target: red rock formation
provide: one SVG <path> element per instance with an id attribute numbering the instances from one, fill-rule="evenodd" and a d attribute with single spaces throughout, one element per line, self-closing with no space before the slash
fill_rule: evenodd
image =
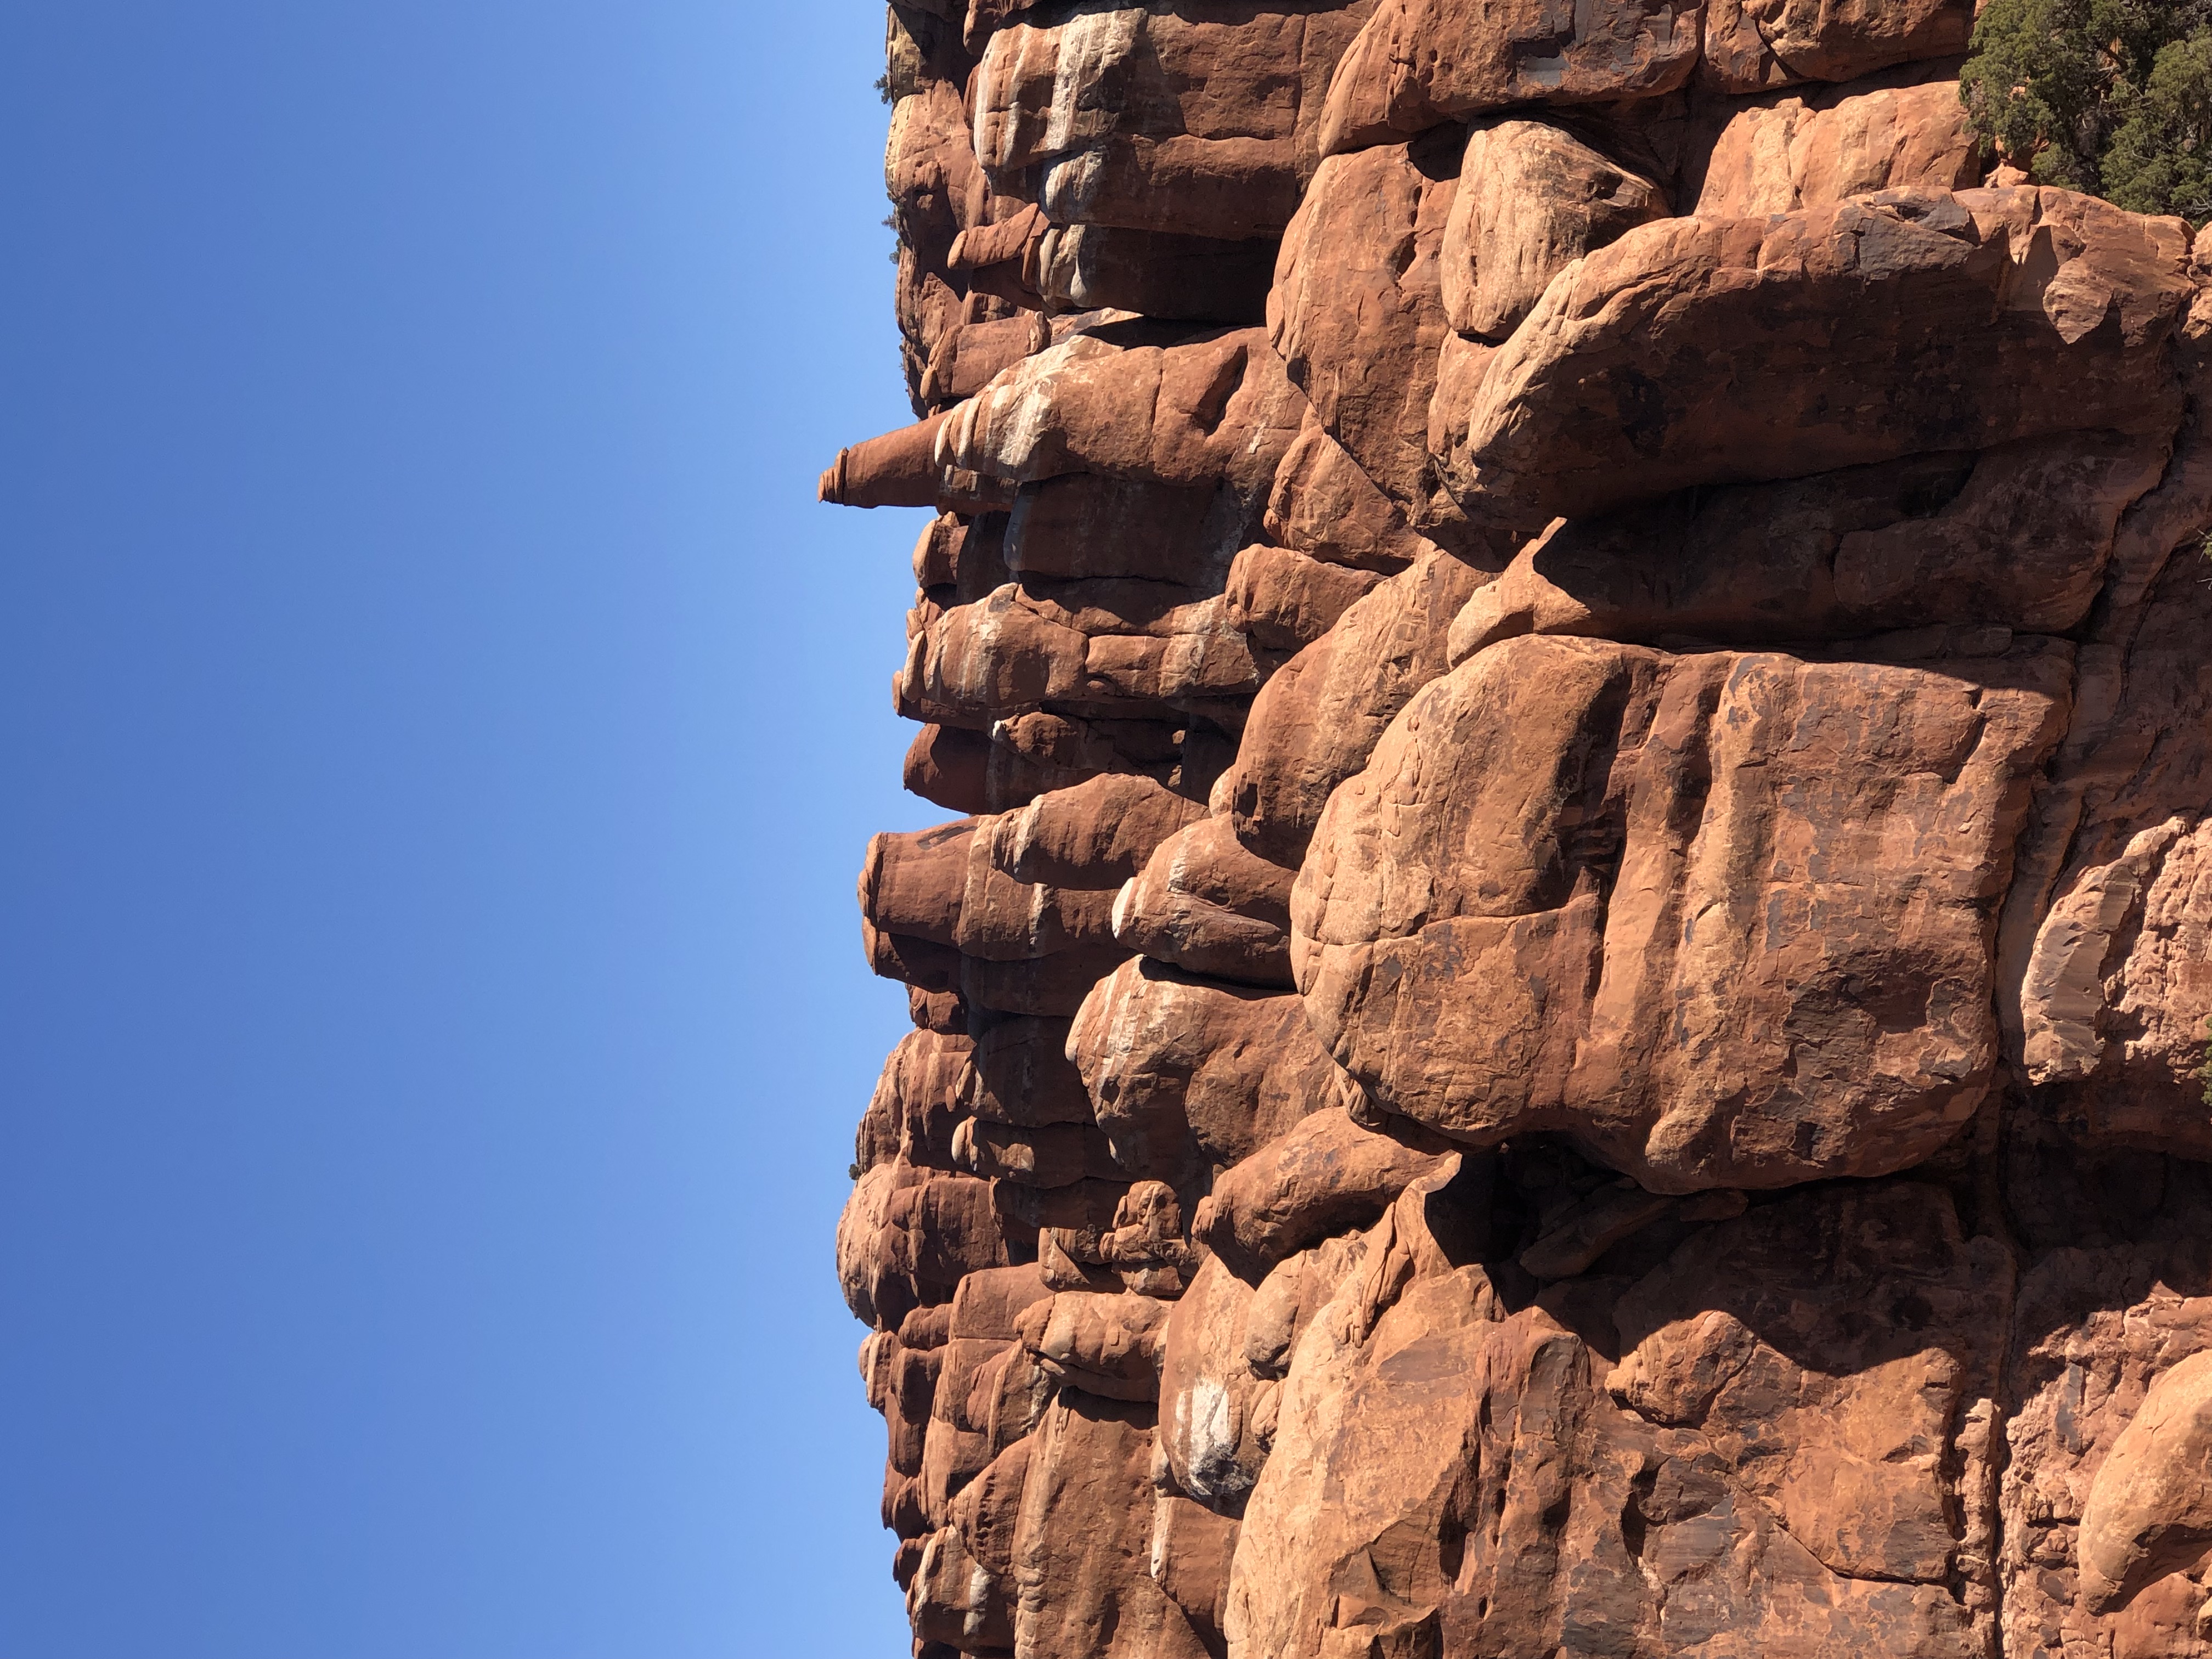
<path id="1" fill-rule="evenodd" d="M 1985 189 L 1954 89 L 1971 7 L 1603 0 L 1559 15 L 1519 0 L 920 0 L 890 8 L 887 179 L 902 239 L 898 312 L 917 425 L 852 445 L 822 480 L 825 500 L 927 507 L 896 706 L 921 723 L 905 778 L 957 821 L 871 843 L 860 884 L 864 947 L 914 1014 L 861 1120 L 836 1265 L 890 1440 L 883 1509 L 921 1659 L 2212 1659 L 2212 272 L 2182 227 L 2050 188 Z"/>

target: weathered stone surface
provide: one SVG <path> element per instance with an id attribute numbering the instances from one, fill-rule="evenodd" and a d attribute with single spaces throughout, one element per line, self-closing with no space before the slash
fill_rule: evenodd
<path id="1" fill-rule="evenodd" d="M 920 1537 L 931 1528 L 921 1512 L 920 1478 L 942 1354 L 935 1349 L 908 1346 L 890 1331 L 876 1331 L 863 1341 L 858 1359 L 868 1403 L 884 1418 L 889 1438 L 881 1509 L 884 1526 L 904 1541 Z"/>
<path id="2" fill-rule="evenodd" d="M 1087 1123 L 1014 1126 L 970 1117 L 953 1128 L 949 1158 L 952 1167 L 976 1176 L 1042 1188 L 1063 1188 L 1085 1181 L 1113 1181 L 1121 1176 L 1109 1144 L 1094 1126 Z"/>
<path id="3" fill-rule="evenodd" d="M 1385 727 L 1425 684 L 1445 670 L 1445 646 L 1453 617 L 1489 574 L 1451 555 L 1434 551 L 1352 605 L 1327 635 L 1291 659 L 1270 681 L 1255 702 L 1226 789 L 1231 814 L 1240 840 L 1258 855 L 1287 867 L 1296 867 L 1332 791 L 1364 766 Z"/>
<path id="4" fill-rule="evenodd" d="M 1328 562 L 1386 574 L 1395 574 L 1430 547 L 1412 528 L 1406 516 L 1322 426 L 1309 407 L 1307 421 L 1279 462 L 1266 512 L 1265 532 L 1281 545 Z"/>
<path id="5" fill-rule="evenodd" d="M 1094 329 L 1019 362 L 946 416 L 935 430 L 933 458 L 940 467 L 1028 483 L 1079 471 L 1133 481 L 1211 489 L 1225 480 L 1249 498 L 1261 497 L 1304 416 L 1304 401 L 1260 330 L 1169 334 L 1167 344 L 1150 342 L 1147 330 L 1133 324 Z"/>
<path id="6" fill-rule="evenodd" d="M 1225 1650 L 1224 1627 L 1229 1582 L 1238 1533 L 1237 1523 L 1180 1496 L 1163 1495 L 1156 1497 L 1151 1557 L 1154 1579 L 1183 1612 L 1209 1655 Z"/>
<path id="7" fill-rule="evenodd" d="M 1273 246 L 1266 240 L 1236 240 L 1098 224 L 1056 225 L 1032 204 L 1002 222 L 978 227 L 953 240 L 946 260 L 953 271 L 965 275 L 972 289 L 1025 308 L 1051 313 L 1118 310 L 1169 319 L 1253 323 L 1262 321 L 1273 262 Z"/>
<path id="8" fill-rule="evenodd" d="M 1006 744 L 994 742 L 988 732 L 927 724 L 910 746 L 902 770 L 902 782 L 908 791 L 946 809 L 967 815 L 991 815 L 1025 805 L 1041 794 L 1088 781 L 1085 769 L 1041 765 Z"/>
<path id="9" fill-rule="evenodd" d="M 1255 544 L 1241 550 L 1230 569 L 1226 591 L 1229 621 L 1265 650 L 1293 653 L 1325 635 L 1351 605 L 1372 589 L 1382 578 L 1377 573 L 1324 562 L 1291 550 Z"/>
<path id="10" fill-rule="evenodd" d="M 1991 994 L 1995 913 L 2035 769 L 2058 737 L 2070 687 L 2070 649 L 2030 639 L 1996 656 L 1939 659 L 1925 666 L 1720 653 L 1678 658 L 1631 647 L 1529 637 L 1492 647 L 1413 699 L 1363 773 L 1333 798 L 1293 893 L 1293 959 L 1313 1029 L 1379 1104 L 1475 1145 L 1556 1129 L 1657 1191 L 1759 1186 L 1905 1168 L 1951 1139 L 1983 1099 L 1997 1056 Z"/>
<path id="11" fill-rule="evenodd" d="M 1112 894 L 1097 889 L 1052 887 L 1009 876 L 992 857 L 1000 823 L 968 818 L 927 831 L 873 837 L 860 882 L 863 919 L 876 931 L 950 947 L 968 957 L 997 962 L 1026 961 L 1110 941 Z M 1015 848 L 1025 847 L 1020 825 L 1004 838 Z M 1035 807 L 1024 811 L 1024 822 L 1033 826 L 1041 821 Z M 1121 781 L 1101 781 L 1109 789 Z"/>
<path id="12" fill-rule="evenodd" d="M 1275 0 L 1267 6 L 1218 2 L 1121 5 L 1087 0 L 1034 9 L 991 36 L 972 86 L 975 152 L 999 190 L 1040 204 L 1057 224 L 1112 225 L 1227 239 L 1271 236 L 1289 222 L 1313 162 L 1320 114 L 1331 70 L 1369 9 L 1368 0 Z"/>
<path id="13" fill-rule="evenodd" d="M 1935 450 L 1981 447 L 2085 429 L 2171 431 L 2179 420 L 2178 391 L 2166 359 L 2192 289 L 2178 222 L 2145 220 L 2063 191 L 2019 189 L 1960 192 L 1898 191 L 1767 219 L 1664 221 L 1635 229 L 1573 268 L 1488 362 L 1478 394 L 1445 459 L 1445 479 L 1472 514 L 1534 526 L 1565 510 L 1586 514 L 1697 485 L 1788 477 Z"/>
<path id="14" fill-rule="evenodd" d="M 966 1273 L 1006 1264 L 1008 1247 L 994 1205 L 990 1183 L 963 1176 L 938 1174 L 894 1161 L 861 1175 L 837 1227 L 838 1273 L 848 1304 L 858 1318 L 879 1328 L 894 1327 L 917 1304 L 949 1302 Z"/>
<path id="15" fill-rule="evenodd" d="M 1436 355 L 1446 326 L 1438 258 L 1455 195 L 1460 146 L 1455 139 L 1395 145 L 1326 161 L 1285 237 L 1268 313 L 1271 337 L 1292 381 L 1304 392 L 1322 428 L 1416 525 L 1431 487 L 1425 439 L 1428 406 L 1434 390 Z"/>
<path id="16" fill-rule="evenodd" d="M 847 447 L 821 476 L 818 497 L 827 503 L 864 507 L 930 506 L 943 511 L 974 512 L 1011 505 L 1012 494 L 1000 481 L 980 477 L 974 471 L 942 465 L 936 458 L 938 441 L 945 416 L 940 413 L 913 426 Z"/>
<path id="17" fill-rule="evenodd" d="M 1024 1310 L 1018 1328 L 1020 1340 L 1054 1381 L 1105 1398 L 1152 1402 L 1158 1397 L 1162 1346 L 1170 1304 L 1155 1298 L 1132 1293 L 1103 1295 L 1085 1291 L 1063 1291 Z"/>
<path id="18" fill-rule="evenodd" d="M 963 322 L 944 330 L 933 343 L 917 390 L 921 400 L 936 411 L 966 399 L 1008 368 L 1053 343 L 1053 331 L 1040 317 L 1017 317 Z"/>
<path id="19" fill-rule="evenodd" d="M 2198 1564 L 2212 1544 L 2212 1352 L 2191 1355 L 2157 1378 L 2096 1473 L 2082 1516 L 2078 1542 L 2084 1604 L 2090 1612 L 2103 1613 L 2124 1606 L 2153 1582 Z"/>
<path id="20" fill-rule="evenodd" d="M 1070 1389 L 1047 1410 L 1030 1456 L 1014 1547 L 1015 1653 L 1024 1659 L 1200 1659 L 1206 1650 L 1179 1606 L 1158 1585 L 1150 1571 L 1152 1508 L 1149 1475 L 1154 1437 L 1151 1406 L 1104 1400 Z"/>
<path id="21" fill-rule="evenodd" d="M 1442 1172 L 1449 1154 L 1425 1152 L 1355 1123 L 1340 1107 L 1317 1110 L 1220 1176 L 1195 1220 L 1195 1234 L 1230 1271 L 1255 1285 L 1281 1261 L 1330 1237 L 1366 1226 L 1415 1182 Z"/>
<path id="22" fill-rule="evenodd" d="M 1543 122 L 1510 119 L 1480 125 L 1469 134 L 1439 259 L 1442 301 L 1449 325 L 1462 335 L 1501 340 L 1517 327 L 1559 270 L 1638 226 L 1668 216 L 1668 202 L 1656 185 L 1615 164 L 1570 132 Z"/>
<path id="23" fill-rule="evenodd" d="M 2084 700 L 2092 716 L 2070 734 L 2048 814 L 2065 833 L 2066 855 L 2038 925 L 2017 971 L 2022 1063 L 2029 1081 L 2044 1086 L 2054 1115 L 2082 1121 L 2103 1134 L 2212 1159 L 2212 1110 L 2204 1099 L 2212 1006 L 2212 691 L 2203 642 L 2212 610 L 2203 560 L 2184 549 L 2116 637 L 2096 641 L 2085 653 Z"/>
<path id="24" fill-rule="evenodd" d="M 1108 776 L 1047 795 L 1000 820 L 993 828 L 989 854 L 994 866 L 1017 881 L 1084 890 L 1116 889 L 1141 869 L 1159 846 L 1204 815 L 1204 806 L 1143 777 Z"/>
<path id="25" fill-rule="evenodd" d="M 1692 211 L 1705 218 L 1729 219 L 1790 212 L 1894 189 L 1929 187 L 1954 191 L 1980 184 L 1982 171 L 1978 143 L 1968 126 L 1954 72 L 1901 86 L 1771 95 L 1735 110 L 1698 164 L 1701 176 Z"/>
<path id="26" fill-rule="evenodd" d="M 1145 956 L 1200 975 L 1282 989 L 1293 989 L 1289 952 L 1289 902 L 1293 872 L 1257 857 L 1244 848 L 1226 817 L 1206 817 L 1162 843 L 1143 870 L 1116 896 L 1113 921 L 1117 942 Z"/>
<path id="27" fill-rule="evenodd" d="M 1978 1577 L 1984 1591 L 1994 1564 L 1982 1558 L 1960 1572 L 1961 1532 L 1986 1527 L 1995 1497 L 1987 1445 L 1978 1468 L 1962 1470 L 1953 1459 L 1952 1437 L 1962 1417 L 1994 1399 L 2012 1281 L 2011 1259 L 1994 1238 L 1965 1239 L 1942 1191 L 1905 1183 L 1789 1197 L 1698 1234 L 1621 1299 L 1615 1317 L 1624 1356 L 1606 1384 L 1616 1399 L 1652 1423 L 1699 1433 L 1736 1488 L 1761 1502 L 1830 1571 L 1850 1578 L 1933 1584 Z"/>
<path id="28" fill-rule="evenodd" d="M 1534 1308 L 1509 1314 L 1481 1267 L 1437 1258 L 1393 1215 L 1370 1237 L 1365 1268 L 1346 1278 L 1300 1338 L 1281 1399 L 1274 1450 L 1246 1507 L 1229 1615 L 1232 1653 L 1307 1655 L 1421 1650 L 1350 1646 L 1352 1642 L 1429 1644 L 1428 1650 L 1523 1654 L 1973 1654 L 1982 1651 L 1952 1520 L 1969 1482 L 1989 1479 L 1988 1459 L 1961 1468 L 1943 1456 L 1953 1417 L 1993 1380 L 1996 1332 L 1987 1322 L 2008 1287 L 1995 1255 L 1962 1241 L 1944 1198 L 1900 1187 L 1855 1200 L 1790 1200 L 1691 1241 L 1622 1316 L 1631 1354 L 1611 1375 L 1584 1340 Z M 1877 1498 L 1867 1537 L 1798 1536 L 1788 1518 L 1848 1514 L 1850 1481 Z M 1820 1419 L 1798 1467 L 1767 1430 L 1800 1410 Z M 1907 1318 L 1870 1328 L 1860 1313 L 1864 1296 L 1888 1297 Z M 1745 1270 L 1779 1273 L 1767 1302 Z M 1681 1381 L 1654 1390 L 1650 1366 Z"/>
<path id="29" fill-rule="evenodd" d="M 1174 1490 L 1218 1514 L 1237 1516 L 1267 1458 L 1272 1436 L 1276 1382 L 1255 1376 L 1246 1355 L 1246 1320 L 1255 1292 L 1215 1258 L 1206 1260 L 1170 1316 L 1164 1332 L 1159 1383 L 1160 1443 Z"/>
<path id="30" fill-rule="evenodd" d="M 1158 583 L 1030 582 L 1002 587 L 983 601 L 945 611 L 914 638 L 894 692 L 901 713 L 937 723 L 985 727 L 1045 708 L 1125 719 L 1162 715 L 1184 705 L 1213 706 L 1254 695 L 1264 680 L 1264 663 L 1229 618 L 1225 597 Z"/>
<path id="31" fill-rule="evenodd" d="M 2037 1179 L 2014 1158 L 2014 1190 L 2032 1198 L 2023 1214 L 2033 1236 L 2079 1240 L 2049 1248 L 2023 1279 L 2014 1316 L 2001 1525 L 2006 1653 L 2077 1650 L 2202 1659 L 2197 1613 L 2207 1592 L 2174 1568 L 2200 1577 L 2203 1546 L 2186 1549 L 2187 1419 L 2165 1413 L 2187 1399 L 2212 1340 L 2212 1267 L 2204 1247 L 2212 1211 L 2201 1165 L 2166 1164 L 2139 1154 L 2122 1165 L 2052 1147 L 2063 1180 Z M 2142 1463 L 2140 1448 L 2151 1440 L 2166 1440 L 2154 1474 Z M 2148 1400 L 2161 1394 L 2167 1405 L 2147 1418 Z"/>
<path id="32" fill-rule="evenodd" d="M 953 268 L 948 256 L 963 232 L 1006 211 L 992 197 L 974 155 L 969 131 L 953 72 L 957 43 L 933 42 L 935 64 L 925 62 L 923 44 L 899 26 L 896 12 L 892 13 L 891 41 L 909 46 L 914 55 L 890 67 L 897 89 L 884 155 L 885 185 L 900 240 L 895 304 L 907 381 L 920 411 L 935 399 L 923 394 L 921 383 L 947 338 L 969 325 L 1005 319 L 1010 308 L 972 290 L 963 273 Z"/>
<path id="33" fill-rule="evenodd" d="M 2088 431 L 2024 441 L 1973 454 L 1944 451 L 1782 482 L 1695 490 L 1615 514 L 1559 521 L 1522 549 L 1498 580 L 1477 592 L 1453 623 L 1448 653 L 1455 664 L 1496 641 L 1533 631 L 1653 642 L 1671 636 L 1730 643 L 1847 638 L 1935 624 L 1998 626 L 2028 632 L 2067 633 L 2084 621 L 2100 590 L 2123 514 L 2159 481 L 2168 454 L 2165 439 Z"/>
<path id="34" fill-rule="evenodd" d="M 1701 5 L 1673 0 L 1601 0 L 1565 15 L 1529 0 L 1382 0 L 1345 56 L 1329 89 L 1321 141 L 1325 154 L 1357 149 L 1512 106 L 1535 103 L 1581 104 L 1656 95 L 1684 85 L 1698 64 Z"/>
<path id="35" fill-rule="evenodd" d="M 1733 92 L 1750 92 L 1799 80 L 1847 82 L 1899 63 L 1948 57 L 1966 49 L 1975 9 L 1970 0 L 1894 0 L 1890 3 L 1824 3 L 1822 0 L 1707 0 L 1701 76 L 1707 82 Z"/>
<path id="36" fill-rule="evenodd" d="M 1074 1021 L 1067 1048 L 1090 1090 L 1097 1121 L 1105 1131 L 1125 1171 L 1185 1188 L 1214 1170 L 1236 1164 L 1334 1097 L 1336 1066 L 1307 1028 L 1304 1008 L 1297 996 L 1207 981 L 1139 957 L 1097 983 Z"/>
<path id="37" fill-rule="evenodd" d="M 1249 507 L 1231 491 L 1218 488 L 1185 487 L 1073 472 L 1018 489 L 1007 526 L 1006 554 L 1009 574 L 1048 578 L 1133 578 L 1194 587 L 1218 585 L 1243 539 L 1250 520 Z"/>
<path id="38" fill-rule="evenodd" d="M 953 1134 L 963 1115 L 972 1045 L 965 1036 L 918 1030 L 903 1039 L 886 1061 L 862 1125 L 856 1159 L 864 1170 L 901 1157 L 913 1165 L 951 1169 Z"/>
<path id="39" fill-rule="evenodd" d="M 958 1084 L 961 1108 L 986 1121 L 1027 1127 L 1091 1121 L 1088 1095 L 1080 1077 L 1064 1054 L 1070 1023 L 1065 1018 L 1007 1018 L 993 1020 L 970 1042 L 968 1069 Z"/>
<path id="40" fill-rule="evenodd" d="M 968 1650 L 1010 1648 L 1012 1639 L 1012 1612 L 1001 1580 L 978 1566 L 959 1530 L 950 1526 L 932 1534 L 925 1542 L 919 1569 L 907 1592 L 908 1615 L 918 1638 Z"/>

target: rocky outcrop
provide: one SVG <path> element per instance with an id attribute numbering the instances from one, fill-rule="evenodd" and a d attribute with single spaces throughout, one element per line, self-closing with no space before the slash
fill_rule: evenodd
<path id="1" fill-rule="evenodd" d="M 951 821 L 870 843 L 860 884 L 863 950 L 914 1016 L 862 1115 L 836 1263 L 889 1441 L 882 1510 L 921 1659 L 2212 1659 L 2212 243 L 2081 195 L 1985 179 L 1955 94 L 1971 6 L 1601 0 L 1573 12 L 1458 0 L 938 0 L 890 7 L 887 178 L 902 246 L 896 307 L 915 424 L 852 444 L 823 477 L 824 500 L 927 509 L 894 706 L 920 724 L 905 780 Z"/>

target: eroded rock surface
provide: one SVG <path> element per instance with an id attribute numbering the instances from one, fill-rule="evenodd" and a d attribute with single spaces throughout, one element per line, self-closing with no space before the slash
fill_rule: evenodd
<path id="1" fill-rule="evenodd" d="M 915 424 L 849 445 L 821 481 L 825 500 L 921 510 L 896 711 L 921 723 L 904 776 L 951 821 L 870 844 L 860 886 L 865 951 L 913 1017 L 862 1115 L 836 1265 L 889 1437 L 882 1512 L 922 1659 L 2212 1659 L 2212 270 L 2185 227 L 2049 187 L 1989 187 L 1955 95 L 1970 5 L 1593 0 L 1568 14 L 1516 0 L 932 0 L 890 9 L 886 180 L 902 243 L 896 305 Z"/>

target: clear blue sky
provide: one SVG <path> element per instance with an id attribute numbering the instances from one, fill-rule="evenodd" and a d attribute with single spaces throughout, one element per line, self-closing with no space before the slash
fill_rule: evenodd
<path id="1" fill-rule="evenodd" d="M 877 1506 L 883 1431 L 863 1403 L 830 1260 L 853 1127 L 905 1009 L 861 964 L 851 889 L 866 834 L 943 817 L 897 789 L 907 729 L 889 711 L 917 515 L 817 507 L 812 481 L 839 444 L 908 419 L 897 379 L 881 182 L 880 8 L 737 0 L 15 0 L 0 17 L 0 1659 L 872 1659 L 907 1650 Z"/>

